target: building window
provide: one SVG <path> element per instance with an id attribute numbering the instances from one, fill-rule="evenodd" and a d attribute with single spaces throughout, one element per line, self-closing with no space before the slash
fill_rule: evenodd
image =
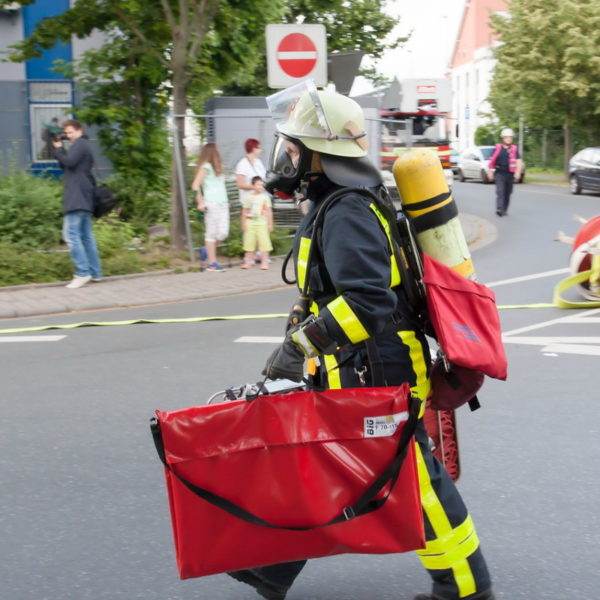
<path id="1" fill-rule="evenodd" d="M 73 87 L 72 82 L 44 81 L 29 81 L 28 97 L 29 102 L 30 137 L 32 163 L 54 161 L 52 141 L 56 135 L 61 133 L 62 129 L 61 125 L 63 121 L 72 117 L 72 103 Z"/>
<path id="2" fill-rule="evenodd" d="M 61 125 L 63 121 L 72 117 L 72 106 L 69 104 L 64 105 L 54 104 L 37 104 L 30 104 L 31 144 L 33 162 L 46 162 L 50 160 L 54 160 L 52 142 L 55 137 L 61 133 L 62 129 Z"/>

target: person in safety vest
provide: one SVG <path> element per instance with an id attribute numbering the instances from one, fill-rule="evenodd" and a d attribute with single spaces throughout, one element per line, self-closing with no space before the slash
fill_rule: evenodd
<path id="1" fill-rule="evenodd" d="M 497 144 L 488 164 L 488 179 L 495 181 L 496 193 L 496 213 L 499 217 L 507 215 L 511 195 L 514 181 L 519 181 L 521 174 L 523 165 L 518 148 L 513 142 L 514 133 L 512 129 L 504 127 L 500 133 L 501 143 Z"/>
<path id="2" fill-rule="evenodd" d="M 274 116 L 281 115 L 267 176 L 267 188 L 310 199 L 310 207 L 296 234 L 293 251 L 298 286 L 303 291 L 308 277 L 308 296 L 292 309 L 285 340 L 269 357 L 263 373 L 272 379 L 288 378 L 298 382 L 303 379 L 305 359 L 309 357 L 319 364 L 311 380 L 316 385 L 330 388 L 396 386 L 408 381 L 413 395 L 422 400 L 421 417 L 430 389 L 429 373 L 431 360 L 426 339 L 418 320 L 412 316 L 392 251 L 387 220 L 374 201 L 355 188 L 367 189 L 377 194 L 383 192 L 380 173 L 367 158 L 367 144 L 363 110 L 354 100 L 336 93 L 320 91 L 309 80 L 270 96 L 267 101 Z M 416 595 L 415 600 L 494 600 L 490 577 L 473 523 L 459 494 L 448 474 L 432 454 L 421 418 L 417 429 L 415 445 L 427 544 L 418 554 L 433 580 L 432 593 Z M 262 597 L 271 600 L 282 600 L 307 561 L 297 561 L 228 573 L 235 579 L 253 586 Z M 313 226 L 320 207 L 336 191 L 338 196 L 325 213 L 310 269 L 306 272 Z"/>

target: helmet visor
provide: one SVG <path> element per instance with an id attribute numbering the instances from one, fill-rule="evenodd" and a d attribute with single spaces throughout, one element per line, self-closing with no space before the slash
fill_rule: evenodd
<path id="1" fill-rule="evenodd" d="M 297 138 L 311 138 L 331 140 L 338 140 L 343 139 L 354 140 L 364 137 L 365 133 L 361 132 L 356 135 L 351 134 L 335 133 L 331 126 L 313 80 L 309 79 L 271 95 L 266 98 L 267 105 L 277 125 L 278 130 L 289 136 Z"/>

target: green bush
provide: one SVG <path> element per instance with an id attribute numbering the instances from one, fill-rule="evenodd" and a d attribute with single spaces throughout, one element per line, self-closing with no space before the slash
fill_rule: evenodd
<path id="1" fill-rule="evenodd" d="M 57 245 L 60 241 L 62 222 L 62 184 L 54 179 L 34 176 L 25 172 L 15 172 L 4 176 L 0 177 L 0 243 L 16 244 L 21 248 L 49 248 Z"/>
<path id="2" fill-rule="evenodd" d="M 72 276 L 73 266 L 68 252 L 42 252 L 24 249 L 18 245 L 6 243 L 0 243 L 0 286 L 6 286 L 30 283 L 38 283 L 69 280 Z"/>
<path id="3" fill-rule="evenodd" d="M 143 179 L 115 175 L 105 182 L 119 200 L 119 213 L 121 218 L 132 223 L 138 232 L 144 231 L 150 225 L 166 222 L 170 221 L 171 199 L 169 188 L 171 182 L 161 179 L 163 185 L 157 188 L 149 188 L 147 184 Z"/>

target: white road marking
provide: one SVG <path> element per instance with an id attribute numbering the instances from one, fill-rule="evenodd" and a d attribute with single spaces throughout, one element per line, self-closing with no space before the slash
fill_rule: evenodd
<path id="1" fill-rule="evenodd" d="M 543 346 L 557 344 L 593 344 L 600 345 L 600 337 L 593 337 L 573 336 L 559 337 L 555 336 L 549 337 L 542 336 L 538 337 L 528 337 L 526 336 L 513 338 L 509 337 L 503 337 L 503 341 L 506 343 L 533 345 L 539 345 Z"/>
<path id="2" fill-rule="evenodd" d="M 592 310 L 586 309 L 585 318 L 582 313 L 578 312 L 572 315 L 566 315 L 566 316 L 523 327 L 503 333 L 503 336 L 511 336 L 541 328 L 558 323 L 583 323 L 594 322 L 594 320 L 588 318 L 596 314 L 600 313 L 600 309 L 594 309 Z"/>
<path id="3" fill-rule="evenodd" d="M 284 341 L 284 336 L 243 336 L 234 340 L 234 342 L 241 343 L 260 343 L 279 344 Z"/>
<path id="4" fill-rule="evenodd" d="M 600 356 L 600 346 L 593 346 L 573 344 L 566 344 L 559 343 L 551 345 L 542 348 L 542 352 L 575 354 L 592 355 Z"/>
<path id="5" fill-rule="evenodd" d="M 495 287 L 508 284 L 517 283 L 521 282 L 565 273 L 569 272 L 571 270 L 568 268 L 561 268 L 563 269 L 558 269 L 544 272 L 502 280 L 484 284 L 490 287 Z"/>
<path id="6" fill-rule="evenodd" d="M 0 336 L 0 342 L 8 343 L 31 342 L 50 342 L 59 341 L 68 336 L 64 335 L 49 335 L 47 336 Z"/>

